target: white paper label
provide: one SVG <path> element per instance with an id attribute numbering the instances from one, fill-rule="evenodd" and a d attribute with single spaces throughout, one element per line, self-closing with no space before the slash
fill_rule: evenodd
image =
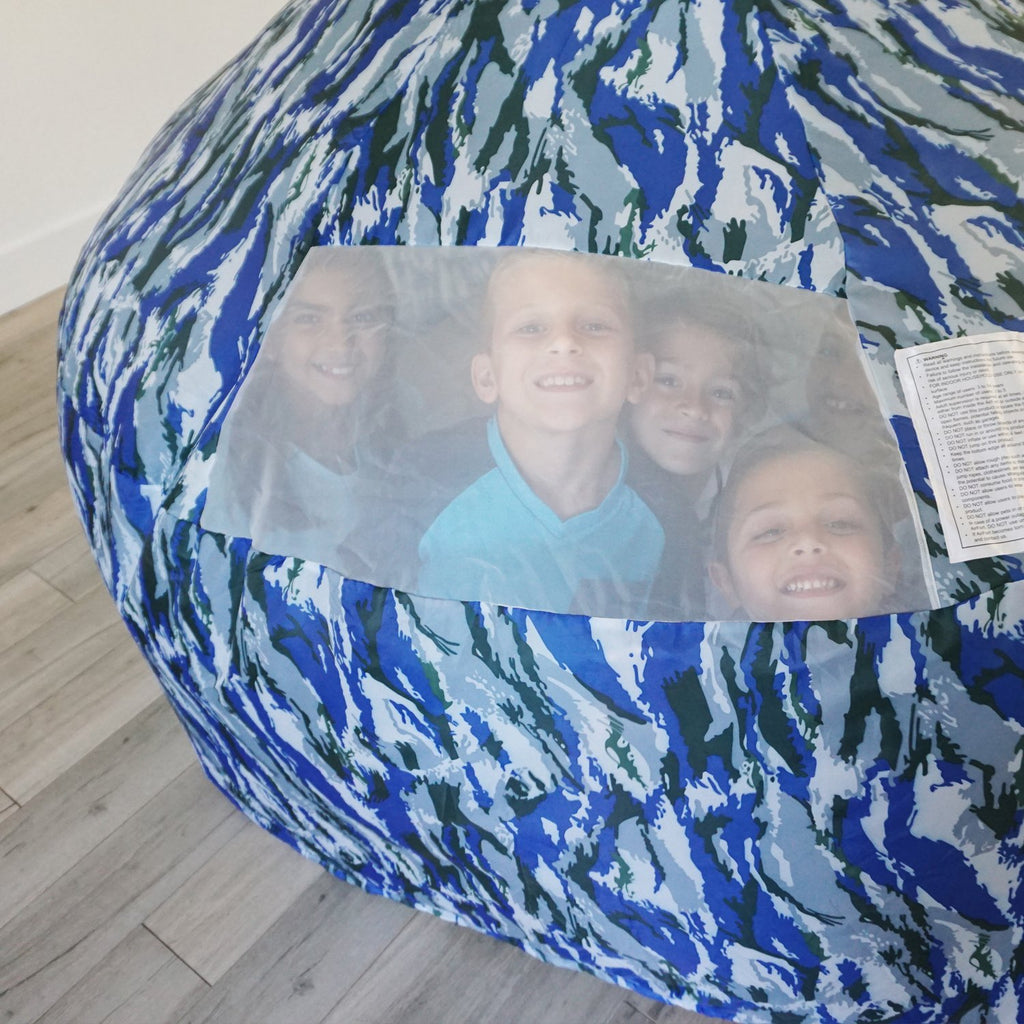
<path id="1" fill-rule="evenodd" d="M 895 352 L 896 363 L 934 491 L 951 562 L 1016 553 L 1024 549 L 1024 334 L 1004 332 L 948 340 Z"/>

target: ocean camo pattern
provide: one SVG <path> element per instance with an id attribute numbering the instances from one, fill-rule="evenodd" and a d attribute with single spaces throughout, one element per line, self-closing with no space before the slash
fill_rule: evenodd
<path id="1" fill-rule="evenodd" d="M 712 2 L 336 3 L 299 0 L 163 130 L 87 247 L 68 295 L 61 334 L 61 430 L 73 488 L 105 579 L 216 783 L 255 820 L 345 879 L 520 944 L 533 954 L 716 1016 L 747 1022 L 1007 1022 L 1021 1020 L 1024 592 L 1019 558 L 946 565 L 932 499 L 892 372 L 891 349 L 961 332 L 1024 327 L 1024 232 L 1019 183 L 1024 107 L 1024 24 L 1015 3 L 992 0 L 945 4 Z M 340 577 L 310 562 L 266 555 L 191 522 L 205 491 L 181 470 L 192 452 L 216 448 L 218 429 L 278 302 L 309 246 L 326 244 L 535 245 L 674 262 L 848 297 L 909 467 L 945 607 L 933 612 L 809 624 L 665 623 L 573 617 L 408 596 Z"/>

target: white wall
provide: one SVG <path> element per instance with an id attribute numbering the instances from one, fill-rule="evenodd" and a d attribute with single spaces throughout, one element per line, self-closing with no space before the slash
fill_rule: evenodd
<path id="1" fill-rule="evenodd" d="M 283 5 L 285 0 L 95 0 L 0 0 L 0 221 L 0 314 L 65 283 L 93 225 L 124 182 L 147 143 L 182 102 L 247 44 Z"/>

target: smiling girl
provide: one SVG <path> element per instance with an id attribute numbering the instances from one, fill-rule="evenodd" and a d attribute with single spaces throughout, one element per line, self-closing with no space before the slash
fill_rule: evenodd
<path id="1" fill-rule="evenodd" d="M 388 273 L 371 249 L 339 248 L 313 249 L 291 286 L 269 330 L 256 361 L 227 416 L 221 435 L 201 523 L 205 528 L 233 536 L 249 537 L 258 550 L 333 564 L 336 549 L 359 518 L 362 489 L 402 437 L 393 402 L 392 342 L 395 298 Z"/>
<path id="2" fill-rule="evenodd" d="M 733 610 L 755 621 L 797 621 L 846 618 L 890 612 L 898 582 L 900 562 L 871 471 L 847 455 L 793 432 L 783 440 L 754 444 L 735 461 L 716 516 L 710 577 Z"/>

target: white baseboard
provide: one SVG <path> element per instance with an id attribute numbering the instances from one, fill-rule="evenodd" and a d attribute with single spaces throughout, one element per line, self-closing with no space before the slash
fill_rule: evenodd
<path id="1" fill-rule="evenodd" d="M 66 283 L 92 229 L 103 211 L 102 205 L 16 241 L 0 245 L 0 316 Z"/>

